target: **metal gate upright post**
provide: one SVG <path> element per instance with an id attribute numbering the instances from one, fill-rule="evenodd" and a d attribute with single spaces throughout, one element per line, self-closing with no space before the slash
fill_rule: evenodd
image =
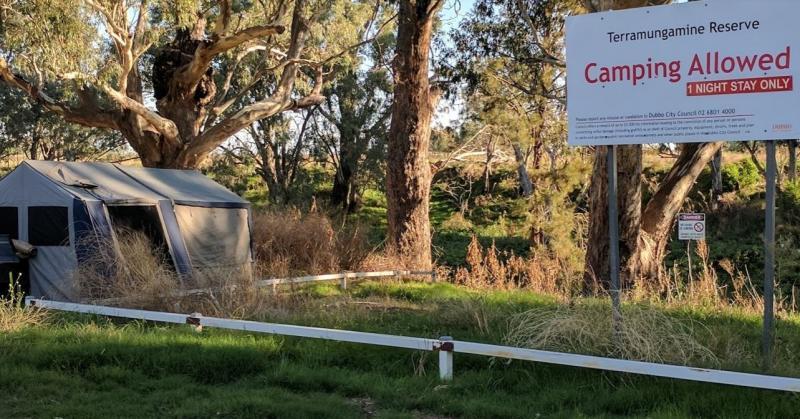
<path id="1" fill-rule="evenodd" d="M 620 289 L 620 280 L 619 276 L 620 268 L 619 243 L 618 209 L 617 192 L 618 181 L 617 166 L 617 145 L 609 145 L 607 149 L 608 193 L 609 258 L 610 278 L 610 291 L 612 303 L 612 325 L 615 337 L 619 330 L 622 318 L 621 312 Z"/>
<path id="2" fill-rule="evenodd" d="M 776 146 L 775 141 L 766 141 L 766 178 L 764 243 L 765 247 L 764 270 L 764 309 L 762 349 L 763 353 L 763 366 L 764 370 L 770 369 L 772 348 L 774 337 L 774 292 L 775 270 L 775 231 L 776 171 Z"/>

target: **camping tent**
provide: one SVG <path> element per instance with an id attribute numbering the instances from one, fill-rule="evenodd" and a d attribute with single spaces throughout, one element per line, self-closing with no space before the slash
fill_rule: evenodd
<path id="1" fill-rule="evenodd" d="M 92 250 L 80 244 L 89 232 L 114 240 L 115 227 L 122 226 L 147 233 L 151 240 L 165 248 L 176 271 L 183 276 L 190 276 L 194 269 L 247 265 L 252 262 L 249 203 L 197 171 L 139 168 L 107 163 L 85 163 L 42 161 L 25 161 L 0 181 L 0 235 L 30 243 L 36 248 L 36 255 L 27 261 L 31 296 L 70 301 L 77 299 L 72 282 L 72 273 Z"/>

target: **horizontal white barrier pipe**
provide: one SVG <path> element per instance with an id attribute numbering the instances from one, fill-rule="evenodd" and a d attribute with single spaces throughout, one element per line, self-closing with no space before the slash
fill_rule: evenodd
<path id="1" fill-rule="evenodd" d="M 72 303 L 60 302 L 28 298 L 27 304 L 42 308 L 82 313 L 182 324 L 187 324 L 253 332 L 358 343 L 428 351 L 438 350 L 439 340 L 422 338 L 313 327 L 259 322 L 208 317 L 197 314 L 190 315 L 142 310 L 128 309 Z"/>
<path id="2" fill-rule="evenodd" d="M 431 339 L 312 327 L 207 317 L 197 314 L 190 315 L 60 302 L 28 298 L 25 303 L 42 308 L 126 318 L 213 327 L 262 333 L 321 339 L 429 351 L 440 351 L 439 358 L 440 379 L 449 380 L 453 375 L 453 353 L 461 353 L 612 371 L 729 385 L 794 392 L 800 392 L 800 379 L 795 378 L 764 375 L 626 360 L 512 347 L 452 340 L 448 337 Z"/>
<path id="3" fill-rule="evenodd" d="M 256 287 L 265 287 L 288 284 L 320 281 L 370 278 L 392 277 L 399 276 L 431 276 L 433 279 L 435 276 L 433 271 L 415 271 L 399 270 L 397 271 L 357 272 L 351 272 L 331 274 L 316 275 L 288 278 L 275 278 L 260 280 L 256 282 Z M 219 290 L 219 288 L 195 288 L 197 289 L 177 290 L 170 293 L 169 297 L 177 298 L 214 292 Z M 110 298 L 93 301 L 97 304 L 104 305 L 117 304 L 121 302 L 122 298 Z"/>
<path id="4" fill-rule="evenodd" d="M 331 274 L 313 275 L 290 278 L 274 278 L 261 280 L 257 282 L 259 286 L 271 286 L 275 285 L 332 280 L 368 278 L 391 277 L 409 275 L 418 275 L 433 276 L 433 271 L 417 271 L 397 270 L 395 271 L 361 272 L 351 272 Z"/>
<path id="5" fill-rule="evenodd" d="M 787 377 L 773 376 L 673 365 L 582 355 L 486 344 L 460 341 L 453 341 L 453 352 L 487 356 L 587 368 L 679 379 L 766 389 L 800 392 L 800 379 Z"/>
<path id="6" fill-rule="evenodd" d="M 426 351 L 432 351 L 438 349 L 439 340 L 422 338 L 401 336 L 343 330 L 301 326 L 226 319 L 201 316 L 199 324 L 203 326 L 289 336 L 313 338 L 345 342 L 358 343 Z"/>
<path id="7" fill-rule="evenodd" d="M 28 297 L 25 304 L 41 308 L 89 314 L 94 314 L 115 317 L 120 317 L 134 319 L 155 321 L 169 323 L 186 324 L 187 318 L 186 314 L 160 312 L 143 310 L 121 308 L 104 306 L 100 306 L 35 299 Z"/>

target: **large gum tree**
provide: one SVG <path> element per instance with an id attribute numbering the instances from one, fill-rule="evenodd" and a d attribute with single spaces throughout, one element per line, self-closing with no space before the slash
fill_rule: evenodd
<path id="1" fill-rule="evenodd" d="M 147 167 L 192 168 L 201 163 L 217 146 L 255 122 L 288 111 L 314 106 L 323 101 L 322 89 L 336 63 L 358 39 L 356 29 L 380 7 L 373 1 L 317 0 L 0 0 L 0 81 L 24 93 L 31 100 L 71 123 L 119 131 Z M 266 93 L 252 101 L 252 90 L 259 85 Z M 48 91 L 47 86 L 58 86 L 58 95 Z"/>
<path id="2" fill-rule="evenodd" d="M 696 144 L 682 144 L 678 156 L 670 170 L 647 202 L 643 202 L 642 187 L 642 145 L 618 146 L 618 197 L 620 240 L 620 251 L 622 258 L 622 280 L 628 286 L 640 281 L 651 281 L 663 274 L 662 267 L 674 220 L 692 189 L 698 176 L 722 147 L 722 142 Z M 608 282 L 609 263 L 608 216 L 608 183 L 606 159 L 609 147 L 599 146 L 595 148 L 595 159 L 590 194 L 590 219 L 585 280 L 590 283 L 598 281 L 605 286 Z M 669 3 L 671 0 L 584 0 L 585 6 L 591 12 L 623 9 Z"/>
<path id="3" fill-rule="evenodd" d="M 388 155 L 386 181 L 388 212 L 388 244 L 405 262 L 409 268 L 428 270 L 431 266 L 431 236 L 429 216 L 430 188 L 432 175 L 428 154 L 431 131 L 431 121 L 439 96 L 439 89 L 431 84 L 429 78 L 429 57 L 435 22 L 437 14 L 444 4 L 444 0 L 400 0 L 397 27 L 396 53 L 393 63 L 394 91 L 387 151 Z"/>

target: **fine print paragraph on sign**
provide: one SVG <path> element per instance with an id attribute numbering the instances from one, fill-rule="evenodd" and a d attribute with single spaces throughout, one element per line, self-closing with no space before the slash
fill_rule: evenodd
<path id="1" fill-rule="evenodd" d="M 795 29 L 795 17 L 800 15 L 800 0 L 776 0 L 757 2 L 742 0 L 708 0 L 704 1 L 568 17 L 566 38 L 569 139 L 571 145 L 641 144 L 650 143 L 793 139 L 800 137 L 800 97 L 793 83 L 800 75 L 794 55 L 800 54 L 800 32 Z"/>

